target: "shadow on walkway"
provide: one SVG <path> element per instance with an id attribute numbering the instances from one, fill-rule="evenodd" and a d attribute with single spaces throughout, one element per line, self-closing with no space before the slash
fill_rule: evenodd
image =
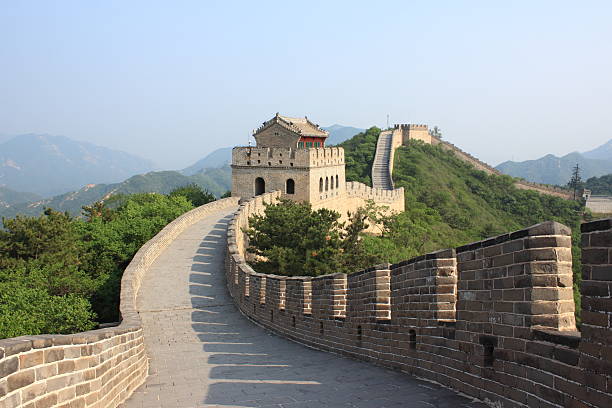
<path id="1" fill-rule="evenodd" d="M 472 407 L 485 406 L 473 403 L 451 391 L 416 379 L 407 375 L 308 348 L 276 336 L 257 326 L 240 314 L 227 291 L 223 266 L 227 224 L 232 217 L 228 216 L 220 220 L 202 241 L 194 257 L 189 280 L 191 301 L 193 309 L 191 316 L 192 326 L 208 357 L 208 385 L 205 400 L 200 402 L 205 406 L 259 407 Z"/>

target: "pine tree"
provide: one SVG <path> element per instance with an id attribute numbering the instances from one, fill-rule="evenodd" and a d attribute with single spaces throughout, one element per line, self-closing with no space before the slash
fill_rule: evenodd
<path id="1" fill-rule="evenodd" d="M 573 189 L 573 195 L 575 201 L 577 197 L 577 190 L 583 185 L 580 173 L 581 170 L 578 163 L 577 163 L 572 172 L 572 176 L 568 184 L 569 187 Z"/>
<path id="2" fill-rule="evenodd" d="M 431 128 L 429 131 L 430 135 L 435 137 L 439 139 L 442 139 L 442 133 L 439 127 L 438 126 L 434 126 L 432 130 Z"/>

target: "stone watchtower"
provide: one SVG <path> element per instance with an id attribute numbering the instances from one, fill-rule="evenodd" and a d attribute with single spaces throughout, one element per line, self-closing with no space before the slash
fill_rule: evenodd
<path id="1" fill-rule="evenodd" d="M 325 143 L 328 133 L 306 118 L 294 118 L 282 116 L 277 113 L 273 118 L 267 121 L 253 133 L 256 143 L 256 147 L 235 147 L 232 152 L 232 196 L 247 198 L 273 191 L 281 191 L 284 198 L 316 204 L 339 197 L 343 197 L 346 189 L 345 177 L 344 150 L 338 147 L 326 148 Z"/>

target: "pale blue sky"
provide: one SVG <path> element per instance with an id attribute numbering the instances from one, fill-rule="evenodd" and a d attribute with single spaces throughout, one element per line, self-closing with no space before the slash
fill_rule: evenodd
<path id="1" fill-rule="evenodd" d="M 246 143 L 251 130 L 278 111 L 287 115 L 308 116 L 322 125 L 341 124 L 363 127 L 385 124 L 388 113 L 392 122 L 438 124 L 448 140 L 494 165 L 507 159 L 524 160 L 550 153 L 560 154 L 588 150 L 612 138 L 612 3 L 608 1 L 446 1 L 379 2 L 343 1 L 272 2 L 264 1 L 50 1 L 0 0 L 0 133 L 15 134 L 35 132 L 61 135 L 143 155 L 165 168 L 183 168 L 216 148 Z"/>

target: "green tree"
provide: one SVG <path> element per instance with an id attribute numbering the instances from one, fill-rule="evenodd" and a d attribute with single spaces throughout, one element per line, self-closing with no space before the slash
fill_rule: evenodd
<path id="1" fill-rule="evenodd" d="M 277 204 L 267 204 L 263 215 L 253 215 L 249 220 L 249 227 L 246 231 L 250 245 L 248 250 L 260 260 L 254 263 L 256 270 L 266 273 L 273 273 L 290 276 L 304 275 L 315 276 L 340 271 L 342 266 L 340 255 L 341 243 L 339 219 L 341 214 L 327 209 L 312 210 L 309 203 L 298 203 L 288 200 L 282 200 Z"/>
<path id="2" fill-rule="evenodd" d="M 191 202 L 194 207 L 198 207 L 205 204 L 215 201 L 215 196 L 202 188 L 203 187 L 193 183 L 188 185 L 174 189 L 170 194 L 170 197 L 181 196 L 185 197 L 189 201 Z"/>
<path id="3" fill-rule="evenodd" d="M 78 235 L 71 218 L 67 213 L 61 213 L 48 208 L 41 217 L 30 217 L 18 216 L 13 219 L 3 219 L 4 230 L 0 230 L 0 267 L 3 261 L 9 258 L 21 260 L 38 259 L 42 257 L 49 257 L 57 259 L 63 259 L 68 263 L 77 263 L 80 252 Z"/>
<path id="4" fill-rule="evenodd" d="M 572 173 L 571 179 L 568 183 L 568 187 L 570 187 L 573 191 L 573 197 L 575 201 L 578 198 L 577 195 L 578 190 L 583 187 L 583 184 L 581 176 L 581 170 L 578 163 L 574 166 Z"/>
<path id="5" fill-rule="evenodd" d="M 63 296 L 54 296 L 47 293 L 44 289 L 27 287 L 16 282 L 8 283 L 0 283 L 0 338 L 49 333 L 65 334 L 93 329 L 95 316 L 91 309 L 91 305 L 86 299 L 74 294 L 70 294 Z"/>
<path id="6" fill-rule="evenodd" d="M 429 131 L 430 135 L 439 139 L 442 139 L 442 133 L 439 127 L 438 126 L 434 126 L 432 130 L 431 128 Z"/>

